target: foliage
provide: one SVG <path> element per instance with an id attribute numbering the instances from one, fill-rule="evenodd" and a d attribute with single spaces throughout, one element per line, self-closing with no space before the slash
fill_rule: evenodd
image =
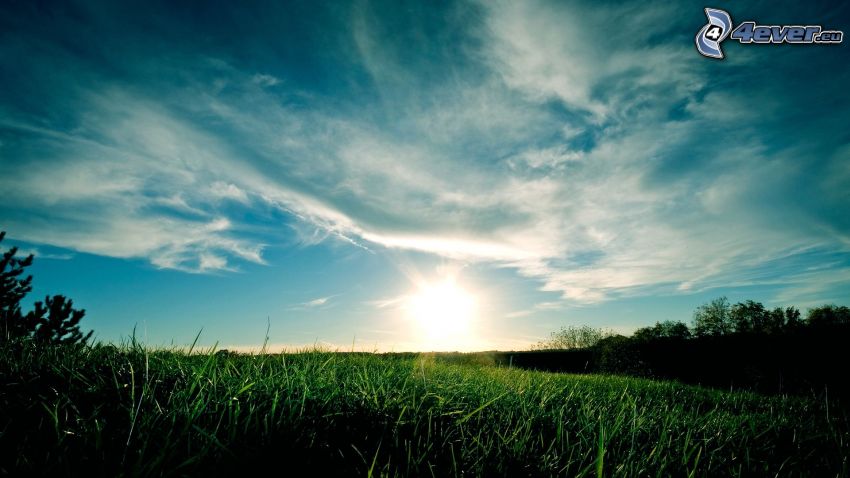
<path id="1" fill-rule="evenodd" d="M 699 337 L 706 336 L 717 336 L 729 334 L 734 330 L 734 325 L 731 315 L 731 309 L 727 297 L 720 297 L 700 306 L 695 310 L 693 320 L 694 323 L 693 328 L 694 334 Z"/>
<path id="2" fill-rule="evenodd" d="M 77 310 L 73 308 L 73 301 L 60 295 L 54 295 L 53 297 L 47 296 L 44 302 L 39 301 L 35 302 L 33 311 L 29 312 L 25 318 L 25 323 L 33 324 L 30 328 L 32 337 L 36 342 L 48 344 L 72 344 L 85 343 L 91 336 L 93 332 L 83 335 L 78 324 L 85 314 L 85 310 Z"/>
<path id="3" fill-rule="evenodd" d="M 734 328 L 734 331 L 738 333 L 762 332 L 766 329 L 769 313 L 762 304 L 748 299 L 746 302 L 738 303 L 731 307 L 729 316 Z"/>
<path id="4" fill-rule="evenodd" d="M 3 253 L 0 262 L 0 324 L 2 337 L 6 338 L 24 335 L 26 330 L 20 306 L 21 300 L 31 291 L 32 276 L 22 277 L 25 269 L 32 264 L 33 258 L 32 254 L 23 259 L 15 257 L 19 248 L 13 247 Z M 5 238 L 5 232 L 0 231 L 0 243 Z"/>
<path id="5" fill-rule="evenodd" d="M 551 374 L 503 367 L 446 364 L 436 355 L 382 357 L 377 355 L 312 352 L 282 355 L 195 354 L 130 347 L 96 346 L 66 350 L 31 346 L 11 351 L 0 343 L 0 448 L 3 452 L 0 474 L 113 476 L 206 475 L 226 476 L 270 467 L 294 476 L 839 476 L 847 463 L 848 419 L 829 401 L 710 390 L 678 384 L 612 376 Z"/>
<path id="6" fill-rule="evenodd" d="M 12 247 L 1 256 L 0 263 L 0 328 L 0 339 L 7 341 L 23 338 L 30 338 L 41 344 L 83 344 L 91 337 L 92 331 L 84 335 L 79 328 L 79 323 L 86 311 L 74 309 L 72 301 L 61 295 L 47 296 L 43 302 L 39 301 L 35 302 L 33 310 L 23 315 L 21 309 L 21 302 L 32 289 L 32 276 L 23 277 L 25 268 L 30 266 L 34 260 L 32 254 L 23 259 L 17 258 L 18 247 Z M 5 232 L 0 232 L 0 243 L 5 238 Z"/>
<path id="7" fill-rule="evenodd" d="M 594 365 L 595 371 L 609 373 L 622 373 L 637 376 L 644 375 L 644 368 L 638 351 L 634 345 L 634 341 L 627 337 L 620 335 L 614 335 L 605 338 L 599 341 L 594 348 L 595 355 L 594 360 Z"/>
<path id="8" fill-rule="evenodd" d="M 799 310 L 794 307 L 767 309 L 762 303 L 749 300 L 731 305 L 725 297 L 721 297 L 697 308 L 694 314 L 694 334 L 699 337 L 712 336 L 720 336 L 732 333 L 747 334 L 751 333 L 760 334 L 775 334 L 799 329 L 802 325 Z"/>
<path id="9" fill-rule="evenodd" d="M 838 306 L 830 304 L 814 308 L 808 311 L 806 321 L 809 326 L 816 327 L 824 327 L 842 325 L 850 325 L 850 309 L 846 306 Z"/>
<path id="10" fill-rule="evenodd" d="M 665 321 L 637 329 L 631 337 L 613 336 L 591 341 L 591 347 L 560 347 L 552 340 L 544 342 L 531 351 L 498 353 L 492 357 L 495 363 L 531 369 L 572 373 L 612 373 L 677 380 L 707 386 L 774 393 L 817 394 L 828 390 L 829 395 L 850 400 L 850 383 L 832 373 L 836 363 L 846 362 L 843 351 L 850 338 L 850 307 L 826 305 L 810 309 L 804 322 L 797 307 L 769 309 L 759 302 L 748 300 L 731 305 L 724 296 L 696 308 L 693 332 L 681 321 Z M 578 343 L 573 339 L 568 346 Z"/>
<path id="11" fill-rule="evenodd" d="M 614 335 L 612 331 L 585 325 L 583 326 L 566 326 L 557 331 L 551 333 L 548 339 L 540 341 L 534 348 L 542 350 L 549 349 L 576 349 L 593 347 L 601 340 L 607 337 Z"/>
<path id="12" fill-rule="evenodd" d="M 793 306 L 789 306 L 784 310 L 785 320 L 785 329 L 790 332 L 795 331 L 799 329 L 804 325 L 800 318 L 801 316 L 799 309 Z"/>
<path id="13" fill-rule="evenodd" d="M 653 326 L 640 328 L 635 331 L 633 335 L 635 339 L 644 341 L 648 340 L 667 339 L 686 339 L 691 337 L 691 331 L 685 323 L 678 321 L 668 321 L 658 322 Z"/>

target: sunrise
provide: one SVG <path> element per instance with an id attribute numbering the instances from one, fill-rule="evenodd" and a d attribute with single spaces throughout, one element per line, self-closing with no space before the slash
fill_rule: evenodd
<path id="1" fill-rule="evenodd" d="M 0 475 L 214 475 L 267 467 L 286 457 L 289 469 L 321 476 L 709 476 L 840 475 L 847 472 L 847 383 L 831 372 L 850 334 L 850 168 L 847 6 L 828 2 L 745 2 L 731 6 L 653 2 L 106 2 L 86 0 L 69 2 L 5 2 L 0 7 L 0 192 L 2 344 L 0 435 Z"/>

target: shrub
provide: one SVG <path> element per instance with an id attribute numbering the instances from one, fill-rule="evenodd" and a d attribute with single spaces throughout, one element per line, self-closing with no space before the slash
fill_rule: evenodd
<path id="1" fill-rule="evenodd" d="M 597 371 L 608 373 L 620 373 L 638 376 L 646 375 L 647 371 L 634 340 L 621 335 L 612 335 L 601 340 L 594 346 L 594 360 Z"/>
<path id="2" fill-rule="evenodd" d="M 636 330 L 633 335 L 634 339 L 642 341 L 647 341 L 661 339 L 678 339 L 683 340 L 691 337 L 691 331 L 685 323 L 678 321 L 665 321 L 663 322 L 656 322 L 655 326 L 647 327 L 643 327 Z"/>
<path id="3" fill-rule="evenodd" d="M 19 248 L 13 247 L 2 254 L 0 261 L 0 328 L 0 339 L 9 341 L 28 337 L 38 343 L 47 344 L 83 344 L 91 337 L 92 331 L 84 335 L 80 330 L 78 324 L 85 314 L 84 310 L 73 309 L 73 301 L 61 295 L 47 296 L 43 302 L 39 301 L 35 302 L 33 310 L 24 315 L 21 310 L 21 301 L 32 289 L 32 275 L 23 276 L 25 268 L 30 266 L 34 260 L 32 254 L 22 259 L 16 257 Z M 5 232 L 0 232 L 0 243 L 5 238 Z"/>
<path id="4" fill-rule="evenodd" d="M 550 338 L 539 342 L 534 348 L 539 349 L 577 349 L 593 347 L 601 340 L 607 337 L 614 335 L 613 332 L 600 328 L 596 328 L 585 325 L 580 327 L 574 326 L 563 327 L 559 330 L 550 334 Z"/>

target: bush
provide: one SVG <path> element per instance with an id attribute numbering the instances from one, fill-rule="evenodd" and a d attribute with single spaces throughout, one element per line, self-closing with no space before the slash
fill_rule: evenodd
<path id="1" fill-rule="evenodd" d="M 0 340 L 10 341 L 28 338 L 42 344 L 83 344 L 91 337 L 92 331 L 84 335 L 80 330 L 78 324 L 85 314 L 84 310 L 73 309 L 73 301 L 61 295 L 47 296 L 43 302 L 39 301 L 35 302 L 34 309 L 26 314 L 22 314 L 20 302 L 32 289 L 32 275 L 23 277 L 24 270 L 33 263 L 33 254 L 21 259 L 16 257 L 19 248 L 13 247 L 2 254 L 0 261 L 0 328 Z M 5 232 L 0 232 L 0 243 L 5 238 Z"/>
<path id="2" fill-rule="evenodd" d="M 678 339 L 683 340 L 691 337 L 691 331 L 685 323 L 678 321 L 666 321 L 662 322 L 657 322 L 653 327 L 643 327 L 636 330 L 633 335 L 634 339 L 641 341 L 645 341 L 661 339 Z"/>
<path id="3" fill-rule="evenodd" d="M 627 337 L 620 335 L 612 335 L 601 340 L 594 346 L 594 353 L 595 371 L 609 373 L 619 373 L 637 376 L 647 375 L 647 371 L 636 346 L 636 342 Z"/>
<path id="4" fill-rule="evenodd" d="M 534 348 L 540 350 L 582 349 L 592 347 L 605 338 L 614 335 L 613 332 L 600 328 L 596 328 L 585 325 L 579 327 L 575 326 L 563 327 L 559 330 L 550 334 L 550 338 L 539 342 Z"/>

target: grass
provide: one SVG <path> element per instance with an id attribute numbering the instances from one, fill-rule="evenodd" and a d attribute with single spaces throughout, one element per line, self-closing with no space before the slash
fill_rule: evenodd
<path id="1" fill-rule="evenodd" d="M 529 476 L 848 476 L 848 421 L 844 410 L 823 400 L 723 392 L 673 383 L 612 376 L 556 374 L 486 366 L 445 363 L 433 355 L 385 357 L 368 354 L 340 354 L 314 351 L 295 354 L 254 356 L 146 350 L 138 345 L 74 348 L 44 348 L 6 344 L 0 362 L 0 473 L 18 475 L 225 475 L 266 467 L 288 474 L 364 476 L 403 475 L 434 476 L 486 475 Z"/>

